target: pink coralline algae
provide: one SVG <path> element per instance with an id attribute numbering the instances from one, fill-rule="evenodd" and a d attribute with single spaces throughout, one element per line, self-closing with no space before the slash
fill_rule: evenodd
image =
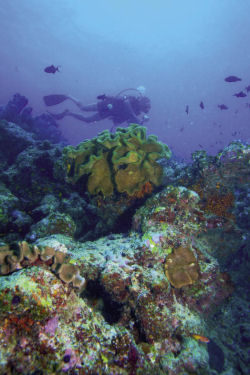
<path id="1" fill-rule="evenodd" d="M 50 319 L 49 320 L 45 326 L 45 333 L 47 334 L 54 335 L 56 330 L 58 327 L 58 322 L 59 320 L 57 316 L 55 317 L 54 317 Z"/>

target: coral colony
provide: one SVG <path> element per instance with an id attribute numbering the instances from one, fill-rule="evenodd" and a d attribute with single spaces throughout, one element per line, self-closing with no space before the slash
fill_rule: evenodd
<path id="1" fill-rule="evenodd" d="M 28 131 L 17 110 L 14 120 L 8 116 L 8 104 L 0 122 L 1 177 L 0 192 L 0 374 L 88 374 L 127 375 L 146 374 L 191 375 L 232 374 L 240 351 L 241 367 L 246 370 L 247 356 L 240 345 L 237 316 L 248 312 L 244 294 L 237 293 L 237 288 L 244 287 L 247 261 L 249 218 L 249 173 L 250 147 L 238 141 L 231 144 L 214 157 L 208 156 L 205 151 L 194 152 L 192 164 L 179 163 L 170 159 L 171 151 L 153 135 L 146 136 L 146 128 L 133 124 L 126 129 L 118 128 L 114 134 L 104 130 L 98 137 L 82 142 L 76 147 L 53 143 L 53 139 L 60 136 L 59 132 L 51 133 L 50 141 L 39 138 L 38 120 L 31 119 L 33 126 Z"/>

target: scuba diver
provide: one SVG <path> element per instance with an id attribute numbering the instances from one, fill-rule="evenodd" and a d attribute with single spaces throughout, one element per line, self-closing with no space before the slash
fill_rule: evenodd
<path id="1" fill-rule="evenodd" d="M 66 109 L 61 113 L 56 114 L 49 112 L 52 117 L 56 120 L 59 120 L 67 116 L 72 117 L 87 123 L 93 123 L 105 119 L 111 119 L 113 122 L 113 126 L 121 125 L 123 122 L 142 124 L 150 119 L 147 114 L 151 108 L 150 99 L 142 94 L 142 89 L 138 88 L 139 89 L 124 89 L 115 96 L 108 96 L 104 94 L 97 96 L 98 102 L 93 104 L 84 105 L 78 100 L 69 95 L 49 95 L 43 97 L 44 101 L 47 106 L 52 106 L 60 103 L 68 99 L 74 102 L 82 112 L 95 112 L 89 116 L 85 116 L 79 113 L 72 112 Z M 120 95 L 130 90 L 135 90 L 138 95 Z M 144 113 L 141 118 L 139 116 Z"/>

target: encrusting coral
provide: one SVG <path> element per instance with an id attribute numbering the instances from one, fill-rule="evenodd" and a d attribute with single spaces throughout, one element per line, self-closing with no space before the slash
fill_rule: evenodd
<path id="1" fill-rule="evenodd" d="M 187 247 L 180 246 L 172 253 L 167 257 L 165 265 L 165 273 L 171 284 L 176 288 L 180 288 L 184 286 L 193 284 L 194 282 L 198 280 L 199 276 L 199 267 L 196 259 L 193 252 Z"/>
<path id="2" fill-rule="evenodd" d="M 98 137 L 80 143 L 77 147 L 67 146 L 63 152 L 67 175 L 67 181 L 73 184 L 80 183 L 82 190 L 86 185 L 88 192 L 92 195 L 96 195 L 100 193 L 104 196 L 109 196 L 116 192 L 121 193 L 126 193 L 131 196 L 139 192 L 146 183 L 151 183 L 154 187 L 158 187 L 162 183 L 163 171 L 163 167 L 156 162 L 163 157 L 167 159 L 172 155 L 168 146 L 158 141 L 156 136 L 151 135 L 146 138 L 146 128 L 132 123 L 128 128 L 117 128 L 116 132 L 113 134 L 106 130 L 100 133 Z"/>

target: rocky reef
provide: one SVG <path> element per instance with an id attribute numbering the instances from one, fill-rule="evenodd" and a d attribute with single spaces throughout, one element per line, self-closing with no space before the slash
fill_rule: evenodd
<path id="1" fill-rule="evenodd" d="M 0 107 L 0 120 L 4 119 L 5 120 L 19 125 L 23 129 L 28 132 L 32 134 L 35 139 L 44 140 L 48 140 L 52 143 L 62 143 L 67 144 L 67 140 L 63 136 L 61 132 L 58 127 L 58 125 L 51 115 L 47 113 L 42 113 L 41 115 L 33 117 L 32 113 L 34 109 L 28 105 L 28 99 L 24 96 L 16 92 L 6 105 Z M 17 138 L 13 133 L 14 139 Z"/>
<path id="2" fill-rule="evenodd" d="M 247 351 L 249 338 L 247 278 L 249 274 L 249 175 L 250 147 L 240 142 L 233 142 L 215 157 L 210 157 L 203 151 L 193 154 L 193 164 L 186 165 L 169 160 L 170 150 L 153 136 L 146 137 L 145 128 L 134 125 L 111 134 L 107 131 L 75 148 L 58 145 L 37 138 L 18 124 L 3 120 L 0 123 L 1 146 L 0 223 L 0 374 L 86 374 L 133 375 L 137 374 L 200 375 L 235 375 L 248 374 L 249 357 Z"/>

